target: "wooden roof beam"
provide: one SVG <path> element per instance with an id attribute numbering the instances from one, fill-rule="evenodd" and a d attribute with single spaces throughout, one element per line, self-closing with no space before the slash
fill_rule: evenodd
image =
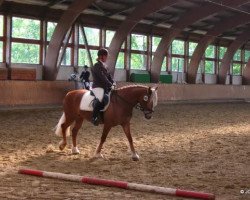
<path id="1" fill-rule="evenodd" d="M 166 31 L 165 35 L 162 38 L 154 54 L 154 57 L 151 66 L 151 81 L 156 83 L 159 82 L 160 73 L 163 60 L 168 51 L 168 49 L 175 37 L 176 37 L 180 34 L 182 30 L 197 21 L 203 18 L 207 17 L 223 10 L 225 10 L 225 7 L 218 6 L 218 5 L 206 2 L 201 5 L 203 6 L 199 8 L 196 7 L 183 14 L 173 25 L 170 29 Z M 236 7 L 246 2 L 248 0 L 221 0 L 222 3 L 227 5 L 228 6 L 232 7 Z M 197 8 L 200 11 L 198 12 L 197 13 Z"/>
<path id="2" fill-rule="evenodd" d="M 199 41 L 191 58 L 187 73 L 187 82 L 190 83 L 195 84 L 196 80 L 196 75 L 198 70 L 199 64 L 203 56 L 208 45 L 212 43 L 217 36 L 221 35 L 224 31 L 238 26 L 244 24 L 248 23 L 250 19 L 250 16 L 247 15 L 243 13 L 240 14 L 223 20 L 215 25 L 212 29 L 207 32 L 207 34 L 202 37 Z"/>

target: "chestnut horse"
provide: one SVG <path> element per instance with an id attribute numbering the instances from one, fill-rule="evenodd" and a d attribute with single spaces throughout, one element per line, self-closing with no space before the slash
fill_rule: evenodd
<path id="1" fill-rule="evenodd" d="M 94 157 L 102 157 L 101 150 L 104 143 L 108 134 L 112 127 L 119 125 L 121 125 L 125 133 L 129 143 L 132 154 L 132 159 L 136 161 L 139 160 L 139 157 L 135 150 L 132 137 L 130 131 L 130 122 L 132 115 L 133 108 L 139 108 L 143 112 L 146 119 L 150 119 L 157 103 L 157 87 L 150 87 L 139 85 L 133 85 L 129 86 L 126 86 L 116 89 L 111 92 L 110 99 L 110 103 L 107 109 L 103 114 L 103 130 L 100 142 L 95 152 Z M 77 147 L 76 140 L 77 134 L 82 125 L 83 121 L 85 120 L 91 121 L 92 117 L 92 111 L 84 111 L 80 109 L 80 105 L 82 98 L 87 91 L 88 90 L 75 90 L 70 92 L 65 96 L 63 106 L 64 111 L 62 116 L 59 121 L 56 127 L 56 134 L 62 136 L 63 140 L 61 141 L 59 146 L 60 150 L 64 149 L 67 143 L 66 138 L 70 131 L 70 126 L 72 126 L 72 144 L 73 142 L 72 153 L 76 154 L 80 153 Z"/>

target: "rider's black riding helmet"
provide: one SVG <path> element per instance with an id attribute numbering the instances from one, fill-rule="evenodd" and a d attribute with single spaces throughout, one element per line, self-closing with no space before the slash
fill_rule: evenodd
<path id="1" fill-rule="evenodd" d="M 107 56 L 108 54 L 108 50 L 104 48 L 103 48 L 99 50 L 97 55 L 99 56 L 97 57 L 103 56 Z"/>

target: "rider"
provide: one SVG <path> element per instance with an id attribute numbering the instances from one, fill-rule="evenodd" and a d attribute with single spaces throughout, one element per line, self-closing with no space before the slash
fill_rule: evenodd
<path id="1" fill-rule="evenodd" d="M 80 76 L 80 79 L 83 85 L 83 88 L 89 90 L 89 89 L 90 81 L 89 83 L 90 72 L 88 71 L 88 67 L 89 66 L 85 65 L 82 72 Z"/>
<path id="2" fill-rule="evenodd" d="M 93 83 L 92 90 L 96 97 L 96 98 L 93 104 L 94 107 L 93 112 L 93 117 L 92 122 L 94 125 L 98 125 L 99 121 L 99 113 L 102 108 L 102 103 L 104 95 L 105 94 L 109 93 L 110 91 L 114 86 L 114 81 L 107 69 L 105 63 L 108 57 L 108 50 L 104 48 L 103 48 L 98 51 L 97 55 L 98 55 L 97 61 L 93 67 L 91 67 L 91 70 L 93 78 Z"/>

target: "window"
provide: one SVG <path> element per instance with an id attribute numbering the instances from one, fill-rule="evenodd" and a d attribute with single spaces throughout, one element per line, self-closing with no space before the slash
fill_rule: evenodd
<path id="1" fill-rule="evenodd" d="M 210 74 L 214 74 L 215 72 L 215 70 L 214 61 L 206 60 L 205 61 L 205 73 Z"/>
<path id="2" fill-rule="evenodd" d="M 3 36 L 3 17 L 4 16 L 0 15 L 0 37 Z"/>
<path id="3" fill-rule="evenodd" d="M 116 66 L 115 67 L 119 69 L 124 69 L 124 53 L 122 52 L 120 52 L 117 59 Z"/>
<path id="4" fill-rule="evenodd" d="M 107 30 L 106 31 L 106 35 L 105 46 L 108 47 L 109 47 L 114 36 L 115 35 L 115 31 Z"/>
<path id="5" fill-rule="evenodd" d="M 79 66 L 83 66 L 85 65 L 90 66 L 90 63 L 87 51 L 87 50 L 82 48 L 80 49 L 79 50 L 78 64 Z M 95 63 L 97 56 L 97 54 L 98 50 L 95 50 L 91 49 L 90 52 L 92 62 Z"/>
<path id="6" fill-rule="evenodd" d="M 161 71 L 167 71 L 167 65 L 166 60 L 166 56 L 165 56 L 162 64 Z"/>
<path id="7" fill-rule="evenodd" d="M 146 55 L 141 54 L 137 54 L 131 53 L 131 69 L 146 69 Z"/>
<path id="8" fill-rule="evenodd" d="M 23 18 L 13 17 L 12 20 L 12 37 L 17 38 L 32 39 L 39 40 L 40 38 L 40 22 L 39 20 L 27 19 Z"/>
<path id="9" fill-rule="evenodd" d="M 215 58 L 215 46 L 209 45 L 206 50 L 205 53 L 205 57 L 208 58 Z"/>
<path id="10" fill-rule="evenodd" d="M 196 47 L 198 44 L 198 43 L 193 42 L 189 42 L 189 51 L 188 52 L 189 56 L 192 56 L 194 52 Z"/>
<path id="11" fill-rule="evenodd" d="M 0 62 L 3 62 L 3 43 L 4 42 L 0 41 Z"/>
<path id="12" fill-rule="evenodd" d="M 171 64 L 172 71 L 179 72 L 183 72 L 184 66 L 184 58 L 180 58 L 172 57 Z"/>
<path id="13" fill-rule="evenodd" d="M 11 48 L 12 49 L 11 53 L 11 57 L 12 63 L 25 63 L 38 64 L 39 62 L 39 45 L 32 44 L 18 43 L 14 43 L 13 41 Z"/>
<path id="14" fill-rule="evenodd" d="M 210 74 L 214 74 L 215 72 L 215 46 L 211 45 L 209 45 L 206 50 L 205 53 L 205 73 Z"/>
<path id="15" fill-rule="evenodd" d="M 85 65 L 90 66 L 89 58 L 88 57 L 87 50 L 85 49 L 79 49 L 78 61 L 78 65 L 80 66 L 84 66 Z"/>
<path id="16" fill-rule="evenodd" d="M 232 67 L 230 71 L 232 74 L 233 75 L 241 75 L 241 71 L 243 64 L 241 57 L 241 51 L 239 48 L 235 53 L 233 58 Z"/>
<path id="17" fill-rule="evenodd" d="M 95 62 L 97 58 L 97 56 L 98 50 L 92 50 L 91 48 L 90 52 L 93 64 L 94 62 L 95 64 Z"/>
<path id="18" fill-rule="evenodd" d="M 66 48 L 64 54 L 61 64 L 62 65 L 68 66 L 71 65 L 71 48 Z"/>
<path id="19" fill-rule="evenodd" d="M 245 50 L 245 59 L 244 57 L 245 62 L 249 62 L 248 61 L 250 58 L 250 50 Z"/>
<path id="20" fill-rule="evenodd" d="M 188 66 L 191 66 L 189 65 L 191 60 L 191 56 L 192 56 L 198 44 L 198 43 L 193 42 L 189 42 L 188 45 Z M 198 73 L 200 68 L 199 68 L 197 72 Z"/>
<path id="21" fill-rule="evenodd" d="M 227 50 L 227 48 L 225 47 L 219 47 L 219 59 L 223 59 L 224 56 Z"/>
<path id="22" fill-rule="evenodd" d="M 241 75 L 241 64 L 239 63 L 233 63 L 232 70 L 232 74 L 235 75 Z"/>
<path id="23" fill-rule="evenodd" d="M 3 38 L 1 38 L 3 35 L 3 17 L 4 16 L 0 15 L 0 62 L 3 62 Z"/>
<path id="24" fill-rule="evenodd" d="M 175 39 L 172 43 L 172 54 L 184 55 L 184 41 L 176 40 Z"/>
<path id="25" fill-rule="evenodd" d="M 146 51 L 147 49 L 147 36 L 135 34 L 131 34 L 131 50 L 137 50 Z"/>
<path id="26" fill-rule="evenodd" d="M 105 47 L 109 47 L 113 38 L 115 34 L 115 31 L 107 30 L 106 31 L 105 46 Z M 125 42 L 123 43 L 121 48 L 124 49 L 125 45 Z"/>
<path id="27" fill-rule="evenodd" d="M 100 29 L 87 27 L 84 27 L 85 32 L 88 43 L 88 45 L 96 46 L 100 46 Z"/>
<path id="28" fill-rule="evenodd" d="M 147 36 L 143 35 L 135 34 L 131 34 L 131 59 L 130 63 L 131 65 L 131 69 L 136 69 L 145 70 L 147 65 Z"/>
<path id="29" fill-rule="evenodd" d="M 12 17 L 12 31 L 11 52 L 11 62 L 14 63 L 22 63 L 39 64 L 40 60 L 40 44 L 39 44 L 41 39 L 40 36 L 40 21 L 38 20 L 23 18 L 16 17 Z"/>
<path id="30" fill-rule="evenodd" d="M 236 61 L 241 61 L 241 50 L 237 50 L 235 54 L 234 55 L 233 60 Z"/>
<path id="31" fill-rule="evenodd" d="M 152 37 L 152 52 L 155 52 L 161 40 L 161 37 Z"/>
<path id="32" fill-rule="evenodd" d="M 47 25 L 47 41 L 50 41 L 54 31 L 57 24 L 58 23 L 52 22 L 48 22 Z"/>
<path id="33" fill-rule="evenodd" d="M 175 39 L 172 43 L 172 47 L 171 49 L 172 53 L 171 64 L 171 70 L 177 72 L 183 72 L 184 70 L 184 51 L 185 53 L 184 48 L 185 48 L 184 45 L 184 41 L 176 40 Z"/>

